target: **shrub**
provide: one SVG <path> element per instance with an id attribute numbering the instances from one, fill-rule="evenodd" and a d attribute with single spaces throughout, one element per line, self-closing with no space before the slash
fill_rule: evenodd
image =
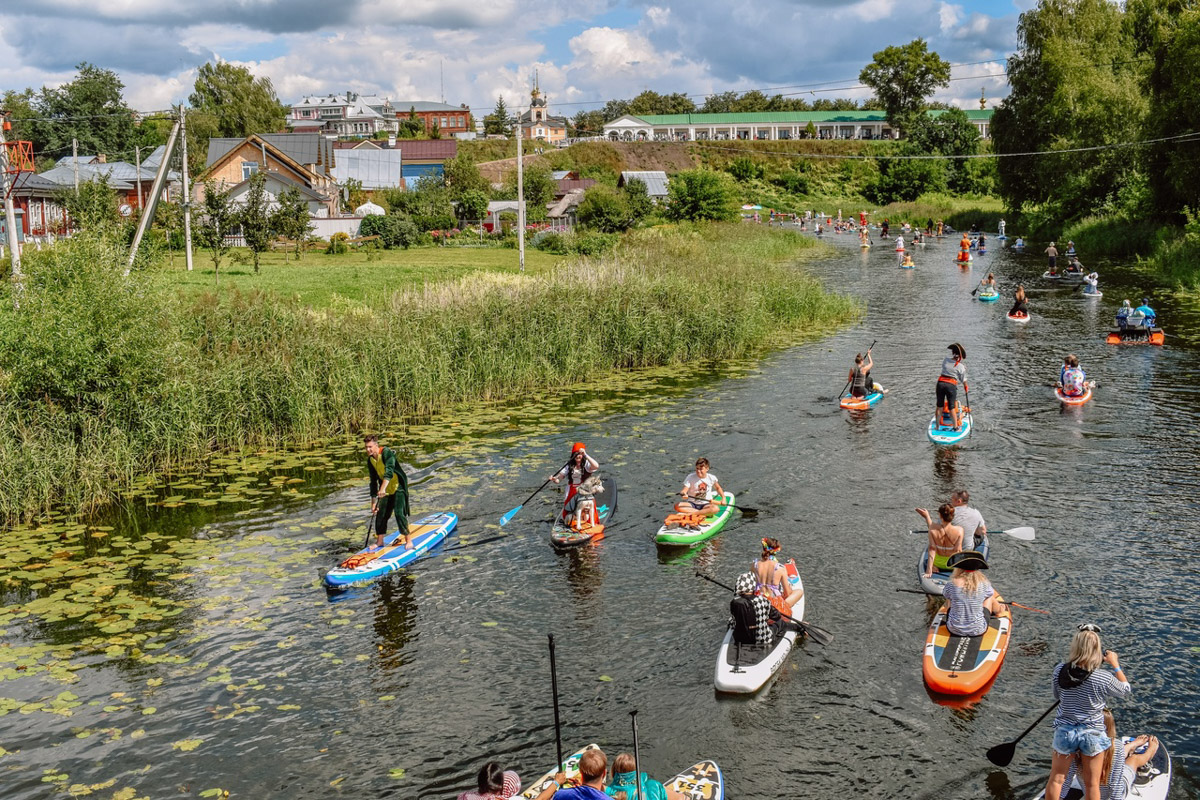
<path id="1" fill-rule="evenodd" d="M 810 187 L 810 182 L 808 177 L 798 172 L 787 172 L 774 178 L 772 182 L 790 194 L 799 195 L 805 195 L 809 193 Z"/>
<path id="2" fill-rule="evenodd" d="M 735 179 L 743 182 L 761 178 L 764 173 L 764 168 L 748 157 L 742 156 L 731 162 L 727 170 Z"/>
<path id="3" fill-rule="evenodd" d="M 620 232 L 628 229 L 631 223 L 628 205 L 621 194 L 607 186 L 596 185 L 587 189 L 577 211 L 579 222 L 585 227 L 607 233 Z"/>
<path id="4" fill-rule="evenodd" d="M 585 256 L 599 256 L 614 249 L 620 238 L 617 234 L 593 232 L 588 232 L 576 236 L 569 246 L 572 252 Z"/>
<path id="5" fill-rule="evenodd" d="M 732 188 L 723 174 L 704 170 L 681 171 L 671 178 L 668 187 L 667 214 L 669 218 L 680 221 L 727 221 L 735 219 L 737 214 Z"/>
<path id="6" fill-rule="evenodd" d="M 326 254 L 345 254 L 349 252 L 349 247 L 347 243 L 350 237 L 344 232 L 340 231 L 333 234 L 325 251 Z"/>

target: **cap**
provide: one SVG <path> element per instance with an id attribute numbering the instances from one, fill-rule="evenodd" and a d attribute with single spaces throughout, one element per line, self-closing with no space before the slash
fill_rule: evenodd
<path id="1" fill-rule="evenodd" d="M 586 448 L 584 443 L 580 442 L 575 442 L 572 448 L 572 454 L 580 451 L 584 451 Z"/>

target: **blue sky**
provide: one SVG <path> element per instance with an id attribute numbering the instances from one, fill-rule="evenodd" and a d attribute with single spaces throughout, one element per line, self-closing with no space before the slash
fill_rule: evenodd
<path id="1" fill-rule="evenodd" d="M 526 102 L 533 72 L 559 112 L 569 114 L 647 89 L 701 95 L 721 91 L 803 85 L 809 97 L 866 96 L 856 77 L 875 51 L 922 37 L 954 67 L 952 84 L 936 97 L 974 109 L 982 88 L 993 102 L 1007 93 L 1000 62 L 976 63 L 1005 57 L 1014 49 L 1017 16 L 1031 1 L 933 0 L 760 0 L 748 5 L 709 0 L 575 0 L 569 4 L 540 0 L 112 0 L 39 0 L 38 4 L 0 6 L 0 88 L 22 88 L 69 80 L 77 63 L 84 60 L 118 71 L 125 83 L 128 102 L 142 110 L 162 108 L 187 96 L 198 65 L 216 58 L 247 65 L 257 74 L 269 76 L 285 103 L 312 92 L 378 92 L 397 100 L 438 99 L 444 82 L 445 100 L 486 112 L 501 94 L 511 106 Z"/>

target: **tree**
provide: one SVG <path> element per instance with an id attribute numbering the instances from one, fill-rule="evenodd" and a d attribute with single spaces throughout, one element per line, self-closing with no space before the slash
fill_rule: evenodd
<path id="1" fill-rule="evenodd" d="M 480 172 L 474 161 L 470 157 L 466 151 L 462 151 L 444 164 L 443 178 L 453 200 L 460 200 L 466 192 L 476 192 L 483 193 L 485 198 L 491 187 L 490 183 Z"/>
<path id="2" fill-rule="evenodd" d="M 237 221 L 240 225 L 247 246 L 252 252 L 255 275 L 260 273 L 260 255 L 269 248 L 272 238 L 278 234 L 275 225 L 275 217 L 270 211 L 268 197 L 265 190 L 266 176 L 264 172 L 256 172 L 250 177 L 249 187 L 242 205 L 237 214 Z"/>
<path id="3" fill-rule="evenodd" d="M 978 130 L 962 109 L 953 108 L 935 116 L 925 114 L 915 116 L 907 133 L 909 145 L 915 153 L 931 155 L 960 156 L 972 156 L 978 152 L 980 138 Z M 960 158 L 943 162 L 946 182 L 954 191 L 964 193 L 976 192 L 982 184 L 976 177 L 978 173 L 968 166 L 970 159 Z"/>
<path id="4" fill-rule="evenodd" d="M 102 177 L 97 176 L 85 181 L 81 181 L 78 193 L 71 189 L 65 189 L 59 192 L 59 201 L 65 210 L 68 218 L 84 230 L 93 231 L 115 228 L 121 221 L 118 206 L 118 198 L 116 190 L 112 189 Z"/>
<path id="5" fill-rule="evenodd" d="M 484 135 L 497 135 L 510 136 L 512 127 L 512 121 L 502 96 L 498 96 L 496 104 L 492 113 L 484 117 Z"/>
<path id="6" fill-rule="evenodd" d="M 545 206 L 554 200 L 557 189 L 557 182 L 553 179 L 550 168 L 542 166 L 535 166 L 524 169 L 524 196 L 527 206 L 527 214 L 534 208 L 540 207 L 544 210 Z"/>
<path id="7" fill-rule="evenodd" d="M 735 218 L 734 195 L 726 177 L 720 173 L 704 170 L 692 170 L 678 173 L 671 178 L 668 186 L 667 215 L 674 220 L 688 221 L 731 220 Z"/>
<path id="8" fill-rule="evenodd" d="M 219 285 L 219 269 L 221 262 L 231 247 L 226 238 L 238 223 L 238 213 L 232 204 L 228 192 L 218 190 L 213 183 L 207 181 L 204 185 L 204 198 L 197 233 L 197 237 L 203 246 L 210 248 L 216 279 Z"/>
<path id="9" fill-rule="evenodd" d="M 346 180 L 343 186 L 343 204 L 346 211 L 352 212 L 360 206 L 367 202 L 369 198 L 363 187 L 363 182 L 359 179 L 351 178 Z"/>
<path id="10" fill-rule="evenodd" d="M 249 135 L 280 131 L 285 125 L 286 108 L 280 103 L 269 77 L 256 78 L 248 68 L 224 62 L 209 62 L 199 68 L 193 90 L 188 99 L 191 110 L 188 126 L 211 126 L 211 136 L 220 137 L 243 138 Z"/>
<path id="11" fill-rule="evenodd" d="M 645 90 L 628 103 L 625 113 L 632 114 L 636 116 L 693 113 L 696 109 L 694 102 L 684 94 L 678 93 L 663 95 L 651 90 Z"/>
<path id="12" fill-rule="evenodd" d="M 764 168 L 747 156 L 740 156 L 732 161 L 727 169 L 730 175 L 742 183 L 753 179 L 761 178 L 764 172 Z"/>
<path id="13" fill-rule="evenodd" d="M 708 96 L 700 109 L 700 113 L 730 113 L 734 111 L 734 106 L 738 99 L 738 94 L 734 90 L 716 94 Z"/>
<path id="14" fill-rule="evenodd" d="M 946 185 L 946 177 L 943 162 L 939 160 L 913 159 L 911 160 L 886 160 L 879 163 L 880 174 L 877 180 L 865 190 L 866 196 L 874 202 L 883 205 L 895 202 L 912 202 L 925 193 L 945 191 Z M 906 154 L 912 154 L 911 148 L 906 148 Z"/>
<path id="15" fill-rule="evenodd" d="M 474 221 L 482 220 L 486 217 L 488 208 L 488 199 L 486 194 L 477 190 L 469 190 L 459 194 L 457 209 L 459 219 Z"/>
<path id="16" fill-rule="evenodd" d="M 598 110 L 579 111 L 572 120 L 572 136 L 578 137 L 595 136 L 601 135 L 606 121 L 602 111 Z"/>
<path id="17" fill-rule="evenodd" d="M 993 146 L 998 154 L 1050 151 L 1124 143 L 1141 139 L 1148 106 L 1142 81 L 1146 61 L 1135 58 L 1134 42 L 1120 6 L 1101 0 L 1045 0 L 1019 17 L 1017 50 L 1008 60 L 1009 96 L 998 106 L 992 121 Z M 998 166 L 999 191 L 1009 206 L 1017 211 L 1028 205 L 1054 205 L 1047 211 L 1061 220 L 1075 219 L 1093 212 L 1098 202 L 1140 182 L 1136 161 L 1126 148 L 1114 148 L 1089 152 L 1000 159 Z"/>
<path id="18" fill-rule="evenodd" d="M 311 226 L 311 220 L 307 204 L 296 187 L 289 187 L 277 197 L 278 207 L 273 216 L 272 224 L 277 233 L 295 242 L 295 253 L 298 260 L 301 256 L 304 240 L 308 237 Z"/>
<path id="19" fill-rule="evenodd" d="M 424 127 L 419 117 L 417 117 L 415 110 L 415 106 L 410 106 L 409 116 L 398 123 L 398 138 L 414 139 L 420 136 L 424 131 Z"/>
<path id="20" fill-rule="evenodd" d="M 637 224 L 654 213 L 654 204 L 649 196 L 646 184 L 641 179 L 631 179 L 622 187 L 631 227 Z"/>
<path id="21" fill-rule="evenodd" d="M 122 94 L 124 85 L 115 72 L 84 62 L 78 65 L 76 78 L 56 88 L 44 87 L 32 103 L 38 119 L 28 121 L 28 129 L 36 151 L 53 153 L 57 158 L 71 153 L 72 139 L 77 139 L 80 155 L 131 153 L 136 145 L 150 146 L 163 143 L 145 137 L 137 124 L 135 112 L 125 104 Z"/>
<path id="22" fill-rule="evenodd" d="M 860 81 L 873 89 L 883 104 L 890 126 L 904 131 L 909 119 L 922 111 L 925 100 L 935 89 L 948 86 L 950 78 L 950 64 L 928 49 L 924 39 L 919 38 L 903 46 L 890 46 L 874 54 L 872 63 L 867 65 L 860 73 Z"/>
<path id="23" fill-rule="evenodd" d="M 587 228 L 606 233 L 622 232 L 628 229 L 631 223 L 628 206 L 620 193 L 608 186 L 597 184 L 587 189 L 577 209 L 577 216 L 581 225 Z"/>

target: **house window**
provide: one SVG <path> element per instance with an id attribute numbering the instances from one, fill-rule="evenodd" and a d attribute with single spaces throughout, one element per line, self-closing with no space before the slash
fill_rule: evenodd
<path id="1" fill-rule="evenodd" d="M 444 128 L 449 127 L 447 117 L 441 117 L 440 122 L 440 127 Z"/>
<path id="2" fill-rule="evenodd" d="M 242 172 L 242 180 L 248 180 L 251 176 L 257 172 L 259 168 L 259 164 L 255 162 L 243 162 L 241 166 Z"/>

